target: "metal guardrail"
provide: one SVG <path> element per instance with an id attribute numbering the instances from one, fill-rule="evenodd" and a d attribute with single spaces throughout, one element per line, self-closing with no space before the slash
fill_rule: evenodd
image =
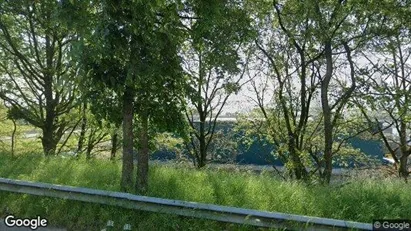
<path id="1" fill-rule="evenodd" d="M 372 225 L 367 223 L 362 223 L 332 219 L 263 211 L 223 206 L 209 204 L 157 198 L 136 195 L 125 193 L 58 185 L 0 178 L 0 190 L 4 191 L 65 199 L 116 206 L 124 208 L 163 213 L 227 222 L 263 227 L 269 227 L 292 230 L 372 230 Z"/>

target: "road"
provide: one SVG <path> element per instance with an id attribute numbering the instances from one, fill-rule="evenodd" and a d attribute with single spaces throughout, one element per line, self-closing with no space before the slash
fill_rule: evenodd
<path id="1" fill-rule="evenodd" d="M 41 131 L 31 130 L 33 131 L 28 131 L 24 132 L 20 138 L 29 139 L 37 138 L 41 136 L 42 134 L 42 132 Z M 0 137 L 0 141 L 2 141 L 11 140 L 11 136 L 2 136 L 4 137 Z M 75 133 L 80 133 L 80 130 L 77 130 L 73 131 L 73 135 Z M 70 132 L 70 131 L 66 131 L 65 134 L 71 133 Z"/>
<path id="2" fill-rule="evenodd" d="M 36 138 L 40 136 L 40 133 L 24 133 L 23 136 L 24 139 Z M 3 136 L 5 137 L 0 137 L 0 141 L 4 141 L 11 140 L 11 137 L 7 136 Z"/>

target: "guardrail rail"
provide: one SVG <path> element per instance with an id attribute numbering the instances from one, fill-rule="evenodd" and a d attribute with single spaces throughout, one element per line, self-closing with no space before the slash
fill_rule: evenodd
<path id="1" fill-rule="evenodd" d="M 372 224 L 324 218 L 263 211 L 200 203 L 166 199 L 142 196 L 125 193 L 59 185 L 0 178 L 0 190 L 4 191 L 57 198 L 116 206 L 124 208 L 163 213 L 204 219 L 263 227 L 277 228 L 291 230 L 372 230 Z"/>

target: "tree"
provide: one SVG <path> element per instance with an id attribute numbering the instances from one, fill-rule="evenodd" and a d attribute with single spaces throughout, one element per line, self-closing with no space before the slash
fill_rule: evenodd
<path id="1" fill-rule="evenodd" d="M 323 1 L 273 1 L 272 4 L 258 3 L 255 19 L 259 29 L 259 37 L 255 42 L 259 50 L 262 61 L 259 72 L 270 76 L 261 87 L 254 80 L 251 87 L 256 96 L 255 100 L 269 129 L 269 135 L 277 148 L 276 154 L 294 173 L 296 179 L 308 179 L 313 172 L 318 172 L 325 183 L 329 182 L 332 170 L 332 163 L 341 148 L 347 146 L 346 142 L 351 137 L 366 130 L 366 128 L 357 130 L 347 127 L 347 120 L 343 118 L 344 109 L 356 86 L 354 72 L 355 68 L 352 53 L 354 49 L 360 47 L 367 38 L 367 26 L 370 20 L 368 12 L 361 14 L 353 9 L 364 6 L 357 2 L 339 1 L 334 3 Z M 274 101 L 273 105 L 267 106 L 264 100 L 264 93 L 272 89 Z M 312 114 L 312 106 L 319 99 L 321 103 L 321 114 Z M 313 161 L 316 166 L 309 173 L 306 165 L 312 165 Z M 342 71 L 345 68 L 350 70 L 348 75 Z M 267 85 L 271 83 L 271 89 Z"/>
<path id="2" fill-rule="evenodd" d="M 308 32 L 308 24 L 302 25 L 304 29 L 300 31 L 290 31 L 283 26 L 279 27 L 274 26 L 276 20 L 279 24 L 281 17 L 277 11 L 278 16 L 270 14 L 275 17 L 263 22 L 267 28 L 261 28 L 260 36 L 256 43 L 257 47 L 261 52 L 262 59 L 267 60 L 261 64 L 261 67 L 267 67 L 269 77 L 260 88 L 254 80 L 251 85 L 256 97 L 255 101 L 257 104 L 270 129 L 270 136 L 278 149 L 277 154 L 291 171 L 293 171 L 296 179 L 308 179 L 308 173 L 304 165 L 302 157 L 308 137 L 306 133 L 312 100 L 317 90 L 319 83 L 316 77 L 317 68 L 313 62 L 318 59 L 321 52 L 316 51 L 306 44 L 310 42 Z M 271 79 L 274 102 L 273 108 L 269 109 L 265 104 L 264 97 L 268 88 L 269 79 Z M 303 38 L 300 42 L 293 37 L 301 36 Z M 285 151 L 282 147 L 284 144 L 288 147 Z"/>
<path id="3" fill-rule="evenodd" d="M 333 157 L 334 156 L 333 147 L 335 131 L 348 101 L 356 88 L 355 69 L 352 52 L 362 46 L 368 38 L 368 25 L 374 19 L 369 11 L 363 11 L 364 5 L 362 2 L 353 1 L 323 2 L 314 1 L 309 4 L 304 6 L 308 12 L 304 21 L 311 22 L 308 29 L 313 37 L 314 46 L 320 48 L 323 55 L 320 62 L 324 62 L 325 68 L 318 72 L 318 77 L 320 80 L 320 95 L 323 118 L 324 146 L 323 152 L 324 154 L 322 165 L 324 169 L 323 176 L 324 183 L 329 183 L 331 178 Z M 340 81 L 341 78 L 337 78 L 339 69 L 346 65 L 349 72 L 347 81 Z M 285 25 L 281 22 L 286 8 L 280 9 L 280 4 L 274 4 L 275 9 L 279 18 L 280 27 L 285 28 Z M 335 83 L 338 89 L 330 89 Z M 341 58 L 338 54 L 344 54 L 346 58 Z M 332 95 L 330 91 L 337 92 L 337 94 Z M 286 4 L 292 6 L 290 0 Z"/>
<path id="4" fill-rule="evenodd" d="M 110 138 L 111 136 L 111 145 L 110 156 L 110 160 L 115 160 L 117 151 L 118 150 L 118 146 L 120 142 L 120 134 L 119 136 L 120 131 L 119 127 L 115 126 L 111 129 Z"/>
<path id="5" fill-rule="evenodd" d="M 186 6 L 186 14 L 192 17 L 185 21 L 185 25 L 188 35 L 183 47 L 184 69 L 188 77 L 190 84 L 187 90 L 187 97 L 190 103 L 185 114 L 191 128 L 190 137 L 186 145 L 194 159 L 194 163 L 198 168 L 205 167 L 210 145 L 213 141 L 217 119 L 221 113 L 229 97 L 234 93 L 238 92 L 242 84 L 243 75 L 247 65 L 249 53 L 245 48 L 253 35 L 250 25 L 251 21 L 241 2 L 227 0 L 210 2 L 190 1 Z"/>
<path id="6" fill-rule="evenodd" d="M 82 106 L 80 111 L 81 121 L 81 125 L 80 134 L 78 139 L 77 152 L 81 152 L 85 150 L 84 145 L 86 142 L 93 147 L 103 140 L 103 138 L 109 135 L 111 140 L 111 150 L 110 159 L 114 160 L 122 138 L 121 134 L 121 129 L 122 119 L 120 99 L 112 89 L 106 88 L 104 84 L 97 82 L 91 77 L 84 73 L 85 77 L 80 79 Z M 90 143 L 89 138 L 93 138 Z M 87 132 L 89 132 L 89 136 L 87 137 Z M 80 59 L 82 58 L 78 57 L 76 58 Z"/>
<path id="7" fill-rule="evenodd" d="M 11 155 L 14 156 L 15 152 L 16 140 L 17 128 L 16 119 L 11 116 L 10 114 L 10 110 L 6 105 L 4 101 L 3 104 L 0 104 L 0 120 L 3 126 L 3 128 L 10 124 L 6 123 L 11 120 L 13 128 L 11 134 L 11 143 L 10 147 Z M 4 135 L 3 130 L 2 128 L 0 135 Z M 0 143 L 3 143 L 2 139 L 1 141 L 0 139 Z M 9 135 L 8 132 L 5 134 Z"/>
<path id="8" fill-rule="evenodd" d="M 372 42 L 373 51 L 363 52 L 363 57 L 367 60 L 366 65 L 362 69 L 360 81 L 363 85 L 358 91 L 357 97 L 353 100 L 361 111 L 369 124 L 375 127 L 377 132 L 383 141 L 385 146 L 395 162 L 399 166 L 398 170 L 399 176 L 406 180 L 411 172 L 408 169 L 408 160 L 411 155 L 410 136 L 410 129 L 411 121 L 408 114 L 411 107 L 411 101 L 410 97 L 411 89 L 411 68 L 410 59 L 411 55 L 410 44 L 410 30 L 403 27 L 400 27 L 390 31 L 389 35 L 376 37 Z M 385 132 L 388 128 L 397 132 L 397 137 Z"/>
<path id="9" fill-rule="evenodd" d="M 85 139 L 86 134 L 87 122 L 87 103 L 85 102 L 83 102 L 80 108 L 81 114 L 81 125 L 79 139 L 78 138 L 77 153 L 78 153 L 82 151 Z"/>
<path id="10" fill-rule="evenodd" d="M 0 96 L 11 108 L 11 116 L 16 119 L 23 119 L 32 125 L 41 129 L 43 134 L 41 139 L 45 156 L 56 154 L 56 148 L 64 133 L 77 126 L 77 121 L 71 121 L 67 116 L 76 106 L 77 87 L 73 79 L 77 76 L 76 69 L 71 66 L 67 55 L 70 48 L 70 42 L 76 37 L 59 19 L 61 8 L 59 2 L 49 0 L 40 2 L 24 0 L 25 1 L 3 1 L 0 7 L 1 14 L 0 19 Z"/>
<path id="11" fill-rule="evenodd" d="M 182 92 L 184 81 L 177 52 L 180 41 L 180 21 L 177 13 L 178 7 L 177 3 L 142 1 L 123 1 L 119 3 L 114 1 L 93 4 L 89 10 L 92 18 L 89 29 L 85 31 L 79 49 L 84 62 L 87 75 L 94 86 L 94 92 L 107 91 L 109 96 L 115 99 L 120 108 L 123 128 L 123 165 L 121 185 L 121 190 L 128 192 L 132 191 L 133 155 L 134 138 L 133 129 L 133 119 L 137 115 L 140 128 L 136 191 L 143 193 L 147 190 L 148 180 L 148 129 L 151 123 L 164 125 L 168 124 L 172 127 L 177 124 L 167 123 L 180 116 L 179 107 L 176 103 L 177 98 Z M 101 97 L 90 103 L 103 102 Z M 114 113 L 117 122 L 119 113 Z M 108 110 L 113 113 L 113 108 Z"/>
<path id="12" fill-rule="evenodd" d="M 78 154 L 85 153 L 86 159 L 91 159 L 91 154 L 94 148 L 100 143 L 104 142 L 104 140 L 114 128 L 112 128 L 111 124 L 103 118 L 98 114 L 92 114 L 88 108 L 86 100 L 83 103 L 81 110 L 81 119 L 82 121 L 80 133 L 78 140 L 77 151 Z"/>
<path id="13" fill-rule="evenodd" d="M 314 4 L 314 14 L 311 18 L 319 25 L 317 28 L 317 34 L 320 44 L 324 46 L 325 73 L 318 76 L 321 80 L 321 103 L 323 116 L 324 136 L 324 174 L 323 179 L 326 183 L 330 182 L 332 171 L 334 133 L 337 124 L 341 118 L 344 109 L 348 101 L 352 95 L 356 87 L 355 70 L 352 54 L 352 49 L 348 44 L 359 45 L 354 43 L 356 38 L 364 39 L 365 35 L 366 29 L 361 29 L 356 31 L 356 25 L 365 25 L 364 28 L 368 28 L 359 16 L 354 14 L 353 8 L 362 6 L 351 2 L 350 3 L 341 1 L 337 3 L 328 5 Z M 335 77 L 336 73 L 336 67 L 335 63 L 339 57 L 333 54 L 333 50 L 340 52 L 345 53 L 348 64 L 350 80 L 347 87 L 343 85 L 337 96 L 330 97 L 330 93 L 332 81 Z"/>

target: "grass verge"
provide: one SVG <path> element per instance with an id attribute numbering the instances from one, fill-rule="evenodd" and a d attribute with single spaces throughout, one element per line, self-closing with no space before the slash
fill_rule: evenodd
<path id="1" fill-rule="evenodd" d="M 374 219 L 381 218 L 411 218 L 411 199 L 409 195 L 411 185 L 399 180 L 356 179 L 341 186 L 308 185 L 301 183 L 280 181 L 268 173 L 257 175 L 249 173 L 190 169 L 178 167 L 164 166 L 152 166 L 150 170 L 150 185 L 148 196 L 208 203 L 263 210 L 364 222 L 370 222 Z M 121 225 L 128 223 L 139 230 L 254 230 L 249 227 L 175 216 L 135 211 L 87 203 L 0 192 L 0 216 L 10 213 L 22 217 L 32 217 L 38 215 L 48 218 L 51 225 L 66 227 L 70 230 L 100 230 L 108 219 L 114 220 L 116 224 Z M 121 172 L 121 163 L 102 160 L 87 160 L 58 157 L 45 158 L 40 154 L 20 155 L 12 159 L 8 153 L 0 153 L 0 177 L 109 190 L 118 192 Z"/>

